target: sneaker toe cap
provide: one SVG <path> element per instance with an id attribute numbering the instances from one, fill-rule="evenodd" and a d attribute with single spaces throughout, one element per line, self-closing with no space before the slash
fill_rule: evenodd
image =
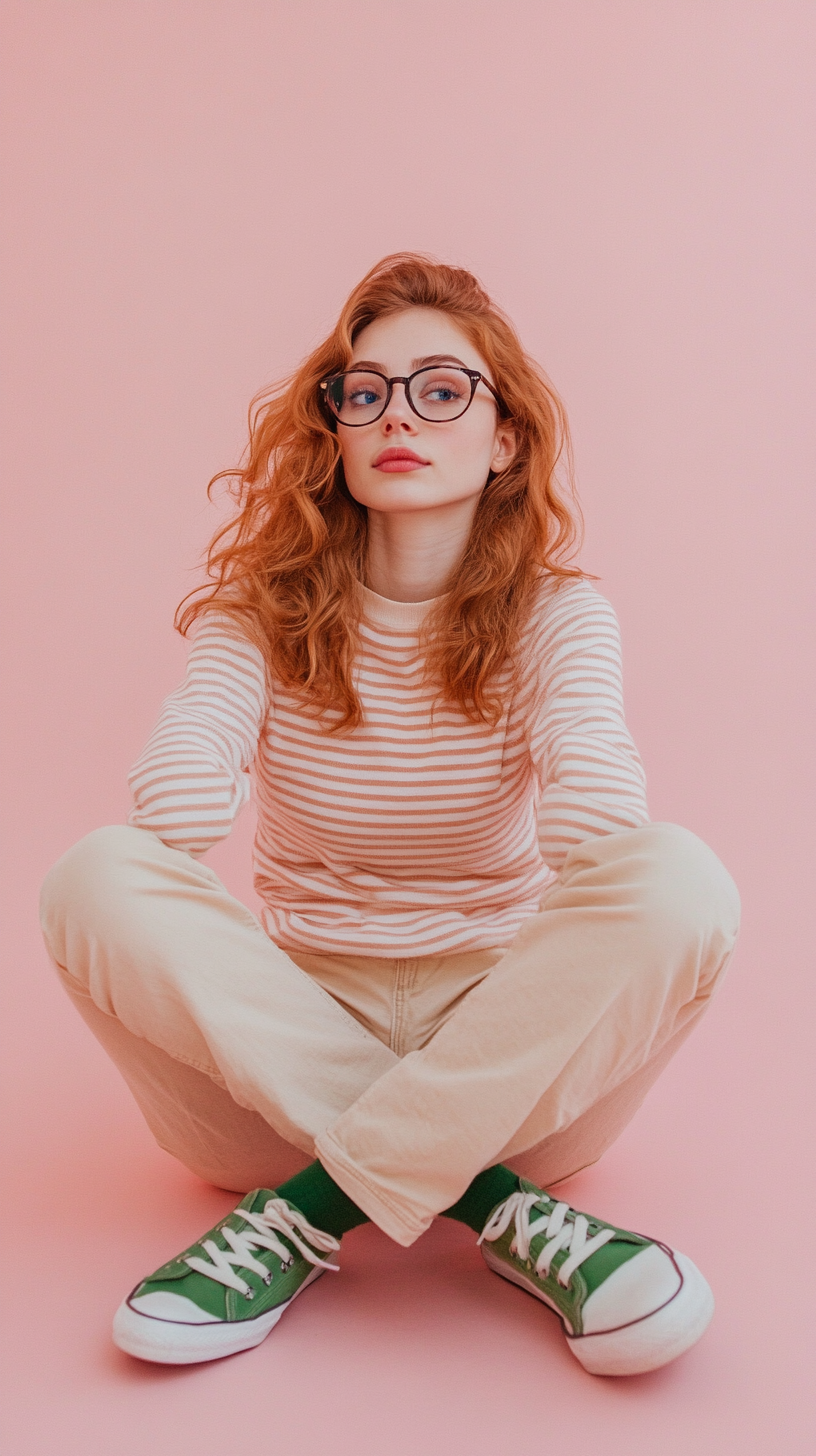
<path id="1" fill-rule="evenodd" d="M 184 1324 L 205 1324 L 217 1323 L 212 1314 L 202 1309 L 190 1299 L 172 1292 L 163 1290 L 157 1290 L 129 1299 L 128 1303 L 131 1309 L 138 1313 L 154 1319 Z"/>
<path id="2" fill-rule="evenodd" d="M 584 1334 L 592 1334 L 614 1329 L 645 1317 L 663 1306 L 677 1294 L 682 1286 L 682 1278 L 670 1256 L 658 1244 L 651 1244 L 614 1271 L 588 1298 L 583 1308 L 582 1321 Z"/>

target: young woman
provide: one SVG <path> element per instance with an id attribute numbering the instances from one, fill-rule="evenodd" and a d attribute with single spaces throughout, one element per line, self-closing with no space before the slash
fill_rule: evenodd
<path id="1" fill-rule="evenodd" d="M 95 831 L 52 869 L 43 893 L 43 933 L 70 996 L 126 1078 L 160 1144 L 202 1177 L 247 1195 L 213 1230 L 136 1286 L 117 1312 L 113 1337 L 126 1352 L 168 1364 L 213 1359 L 259 1344 L 294 1298 L 335 1262 L 343 1233 L 368 1219 L 407 1247 L 442 1213 L 474 1229 L 489 1269 L 525 1289 L 559 1314 L 571 1350 L 590 1372 L 621 1375 L 659 1367 L 696 1342 L 712 1315 L 711 1291 L 692 1261 L 658 1241 L 576 1211 L 547 1189 L 601 1156 L 708 1003 L 733 949 L 739 916 L 736 889 L 713 853 L 685 829 L 648 823 L 642 768 L 623 717 L 617 623 L 608 603 L 566 562 L 577 531 L 554 471 L 568 444 L 560 402 L 472 274 L 413 255 L 387 257 L 355 288 L 333 332 L 283 388 L 255 409 L 235 519 L 210 548 L 210 585 L 181 611 L 180 628 L 197 627 L 185 683 L 170 696 L 131 778 L 134 804 L 127 826 Z M 262 926 L 199 858 L 227 833 L 248 795 L 253 772 L 258 813 L 254 879 L 265 907 Z"/>

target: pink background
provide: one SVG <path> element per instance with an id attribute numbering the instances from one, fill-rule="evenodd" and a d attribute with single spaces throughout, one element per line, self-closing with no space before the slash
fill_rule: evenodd
<path id="1" fill-rule="evenodd" d="M 6 938 L 15 1033 L 4 1060 L 11 1107 L 7 1186 L 9 1453 L 209 1454 L 234 1448 L 370 1456 L 562 1449 L 681 1456 L 813 1451 L 812 1217 L 813 943 L 812 685 L 813 455 L 805 424 L 813 405 L 810 173 L 813 5 L 776 0 L 411 0 L 18 0 L 5 6 L 8 126 L 7 325 L 13 360 L 7 383 L 8 610 Z M 650 773 L 652 815 L 691 826 L 722 855 L 744 892 L 745 930 L 732 975 L 705 1025 L 670 1068 L 621 1142 L 570 1190 L 578 1204 L 674 1241 L 703 1265 L 717 1293 L 718 1317 L 702 1344 L 670 1369 L 625 1383 L 591 1380 L 564 1350 L 555 1320 L 485 1272 L 465 1230 L 441 1223 L 410 1252 L 368 1228 L 348 1237 L 344 1275 L 320 1285 L 260 1350 L 213 1367 L 161 1371 L 127 1360 L 108 1341 L 110 1314 L 134 1280 L 197 1235 L 230 1203 L 156 1150 L 118 1077 L 56 987 L 37 934 L 35 899 L 44 870 L 79 835 L 126 814 L 125 775 L 185 657 L 170 621 L 218 513 L 205 502 L 206 479 L 239 455 L 250 394 L 294 364 L 328 327 L 350 286 L 384 252 L 417 247 L 475 268 L 561 388 L 571 414 L 588 529 L 585 557 L 623 619 L 629 716 Z M 247 897 L 250 816 L 211 861 Z"/>

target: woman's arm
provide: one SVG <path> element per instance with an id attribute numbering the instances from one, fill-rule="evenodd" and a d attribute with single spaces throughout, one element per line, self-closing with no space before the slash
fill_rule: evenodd
<path id="1" fill-rule="evenodd" d="M 541 787 L 539 811 L 539 840 L 544 861 L 558 870 L 571 846 L 586 839 L 641 826 L 649 821 L 644 770 L 624 718 L 619 625 L 612 607 L 589 583 L 581 582 L 554 592 L 529 647 L 537 662 L 529 745 Z"/>
<path id="2" fill-rule="evenodd" d="M 134 801 L 128 824 L 154 831 L 165 843 L 197 855 L 227 836 L 238 813 L 250 796 L 249 772 L 267 709 L 267 689 L 263 660 L 257 649 L 225 625 L 206 620 L 191 649 L 184 683 L 166 699 L 155 728 L 128 778 Z"/>

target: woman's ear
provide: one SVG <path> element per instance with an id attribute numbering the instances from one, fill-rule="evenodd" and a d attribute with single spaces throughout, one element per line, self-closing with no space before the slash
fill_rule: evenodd
<path id="1" fill-rule="evenodd" d="M 515 430 L 508 424 L 500 424 L 497 429 L 494 448 L 490 466 L 491 472 L 498 474 L 509 466 L 515 454 L 517 446 L 517 438 Z"/>

